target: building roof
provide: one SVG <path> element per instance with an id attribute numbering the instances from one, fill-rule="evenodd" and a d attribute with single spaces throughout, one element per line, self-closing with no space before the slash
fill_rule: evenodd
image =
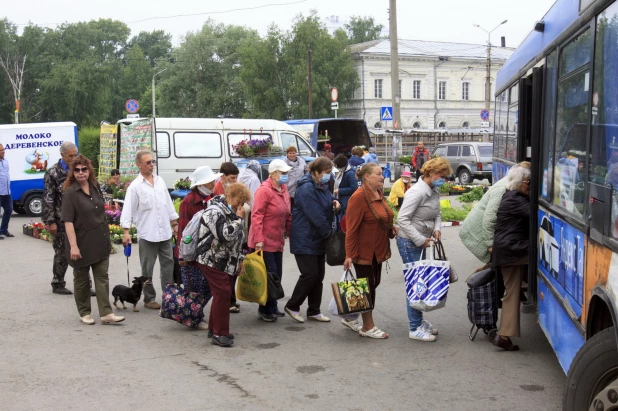
<path id="1" fill-rule="evenodd" d="M 398 42 L 398 51 L 400 56 L 405 57 L 445 57 L 475 59 L 486 59 L 487 53 L 486 45 L 418 40 L 400 40 Z M 357 53 L 390 56 L 390 39 L 381 39 L 349 46 L 352 53 Z M 492 59 L 507 60 L 515 50 L 514 48 L 503 47 L 493 47 L 492 48 Z"/>

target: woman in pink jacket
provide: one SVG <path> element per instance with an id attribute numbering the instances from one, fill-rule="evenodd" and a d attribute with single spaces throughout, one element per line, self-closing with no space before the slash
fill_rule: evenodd
<path id="1" fill-rule="evenodd" d="M 285 240 L 289 234 L 291 219 L 290 197 L 287 187 L 289 166 L 282 160 L 276 159 L 269 164 L 269 178 L 262 183 L 255 193 L 251 216 L 251 225 L 248 238 L 248 246 L 256 250 L 262 250 L 267 271 L 278 275 L 280 280 L 282 275 L 282 259 Z M 277 317 L 284 317 L 284 313 L 279 311 L 276 300 L 268 300 L 265 306 L 259 306 L 258 315 L 262 320 L 269 322 L 277 321 Z"/>

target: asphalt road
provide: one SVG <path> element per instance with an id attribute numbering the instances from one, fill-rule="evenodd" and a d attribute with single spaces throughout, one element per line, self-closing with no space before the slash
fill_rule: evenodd
<path id="1" fill-rule="evenodd" d="M 256 317 L 257 305 L 243 302 L 240 314 L 232 314 L 231 330 L 236 336 L 236 346 L 225 349 L 210 344 L 205 331 L 195 331 L 159 317 L 158 312 L 139 307 L 141 312 L 121 311 L 127 320 L 119 325 L 100 325 L 95 298 L 92 302 L 96 326 L 81 325 L 73 297 L 52 294 L 50 285 L 53 251 L 50 243 L 30 238 L 22 234 L 21 226 L 31 219 L 14 215 L 9 228 L 17 237 L 0 241 L 0 276 L 3 280 L 4 313 L 0 322 L 0 346 L 2 350 L 0 365 L 0 409 L 11 410 L 100 410 L 262 409 L 275 410 L 303 409 L 384 410 L 559 410 L 565 376 L 534 315 L 522 315 L 522 335 L 519 352 L 503 352 L 494 347 L 481 334 L 474 343 L 468 340 L 469 324 L 466 311 L 466 276 L 481 264 L 460 244 L 457 227 L 443 228 L 443 243 L 461 279 L 451 289 L 446 307 L 426 316 L 440 331 L 437 342 L 425 343 L 409 340 L 400 257 L 394 240 L 389 270 L 384 270 L 374 313 L 376 324 L 391 335 L 387 340 L 364 339 L 343 326 L 335 317 L 331 323 L 296 323 L 287 316 L 274 323 L 264 323 Z M 110 285 L 126 284 L 126 261 L 121 252 L 110 257 Z M 293 255 L 285 254 L 283 284 L 288 296 L 299 274 Z M 340 278 L 342 269 L 327 266 L 322 308 L 326 313 L 331 296 L 328 285 Z M 139 275 L 136 245 L 129 263 L 132 275 Z M 72 289 L 72 274 L 69 270 L 67 286 Z"/>

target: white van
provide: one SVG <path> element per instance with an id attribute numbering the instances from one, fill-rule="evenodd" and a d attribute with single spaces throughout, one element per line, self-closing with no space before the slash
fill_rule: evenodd
<path id="1" fill-rule="evenodd" d="M 175 181 L 188 176 L 198 167 L 207 165 L 217 172 L 222 162 L 233 161 L 240 158 L 232 147 L 244 139 L 262 139 L 271 137 L 275 146 L 286 148 L 293 145 L 298 149 L 300 155 L 304 157 L 318 157 L 315 149 L 291 126 L 281 121 L 266 119 L 224 119 L 188 118 L 156 118 L 154 123 L 156 138 L 153 142 L 153 150 L 156 154 L 157 164 L 157 174 L 163 178 L 168 188 L 172 189 Z M 117 122 L 128 125 L 137 119 L 124 119 Z"/>

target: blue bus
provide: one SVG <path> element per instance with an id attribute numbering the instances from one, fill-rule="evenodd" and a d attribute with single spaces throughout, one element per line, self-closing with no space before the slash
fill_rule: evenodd
<path id="1" fill-rule="evenodd" d="M 617 332 L 618 252 L 618 107 L 618 3 L 613 0 L 557 0 L 498 73 L 496 80 L 493 169 L 494 181 L 504 176 L 509 167 L 526 159 L 532 163 L 531 199 L 531 247 L 528 275 L 528 301 L 537 308 L 539 324 L 550 342 L 567 377 L 563 400 L 564 410 L 614 409 L 618 400 L 618 336 Z"/>

